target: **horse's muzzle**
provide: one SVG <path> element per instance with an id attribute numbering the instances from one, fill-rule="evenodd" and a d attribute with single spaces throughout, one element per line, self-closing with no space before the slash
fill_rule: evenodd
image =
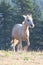
<path id="1" fill-rule="evenodd" d="M 32 29 L 33 28 L 34 28 L 35 25 L 34 24 L 30 24 Z"/>

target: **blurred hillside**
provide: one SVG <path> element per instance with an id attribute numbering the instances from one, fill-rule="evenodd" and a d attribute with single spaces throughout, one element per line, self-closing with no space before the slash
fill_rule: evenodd
<path id="1" fill-rule="evenodd" d="M 10 43 L 12 38 L 11 35 L 12 29 L 14 24 L 21 23 L 22 23 L 22 22 L 24 19 L 22 15 L 31 14 L 33 15 L 33 19 L 35 26 L 35 28 L 34 29 L 30 29 L 30 43 L 31 41 L 30 49 L 43 49 L 43 8 L 42 10 L 43 7 L 41 3 L 42 3 L 42 0 L 38 1 L 40 0 L 6 0 L 8 1 L 4 0 L 0 0 L 0 32 L 1 30 L 0 35 L 0 49 L 9 49 L 9 48 L 11 44 L 12 43 Z M 25 43 L 26 42 L 22 43 L 25 44 Z"/>
<path id="2" fill-rule="evenodd" d="M 43 0 L 39 0 L 42 11 L 43 9 Z"/>

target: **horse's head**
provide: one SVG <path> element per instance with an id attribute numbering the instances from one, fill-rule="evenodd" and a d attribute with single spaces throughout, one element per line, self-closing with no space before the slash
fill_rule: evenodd
<path id="1" fill-rule="evenodd" d="M 34 28 L 34 25 L 32 15 L 26 15 L 28 16 L 24 16 L 25 20 L 25 21 L 27 24 L 27 26 L 28 24 L 30 28 Z"/>

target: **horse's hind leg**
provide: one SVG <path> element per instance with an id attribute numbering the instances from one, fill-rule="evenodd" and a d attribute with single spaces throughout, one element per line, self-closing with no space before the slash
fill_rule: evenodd
<path id="1" fill-rule="evenodd" d="M 11 47 L 14 52 L 15 50 L 14 38 L 13 38 L 11 42 L 12 43 Z"/>
<path id="2" fill-rule="evenodd" d="M 14 51 L 16 51 L 16 47 L 15 49 L 16 45 L 18 45 L 18 40 L 16 39 L 12 40 L 15 42 L 13 42 L 14 44 L 14 48 L 13 46 Z"/>
<path id="3" fill-rule="evenodd" d="M 13 44 L 10 46 L 12 47 L 12 51 L 15 51 L 15 45 Z"/>

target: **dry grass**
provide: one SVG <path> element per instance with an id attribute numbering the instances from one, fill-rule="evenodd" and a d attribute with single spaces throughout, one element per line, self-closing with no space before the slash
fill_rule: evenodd
<path id="1" fill-rule="evenodd" d="M 9 52 L 5 51 L 0 51 L 0 65 L 43 65 L 43 51 L 41 52 L 33 52 L 35 51 L 27 52 L 17 52 L 7 51 Z"/>

